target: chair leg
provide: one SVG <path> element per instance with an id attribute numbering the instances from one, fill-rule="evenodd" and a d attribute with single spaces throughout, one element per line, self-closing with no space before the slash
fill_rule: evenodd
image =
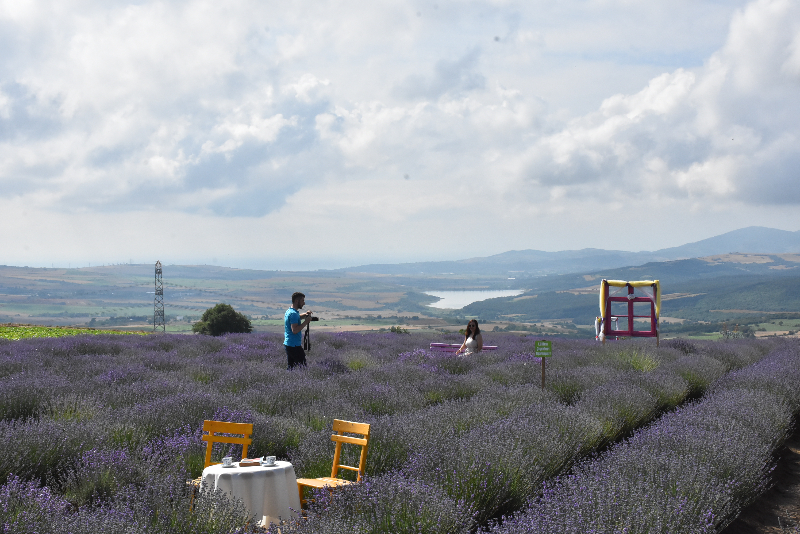
<path id="1" fill-rule="evenodd" d="M 192 486 L 192 491 L 190 499 L 189 510 L 191 512 L 193 512 L 193 507 L 196 495 L 198 490 L 197 486 L 193 485 Z"/>

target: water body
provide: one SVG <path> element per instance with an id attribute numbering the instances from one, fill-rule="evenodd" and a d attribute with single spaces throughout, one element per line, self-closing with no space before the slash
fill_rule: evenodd
<path id="1" fill-rule="evenodd" d="M 429 291 L 424 293 L 442 299 L 428 306 L 441 309 L 460 309 L 472 303 L 492 298 L 516 296 L 522 294 L 523 290 L 479 290 L 475 291 Z"/>

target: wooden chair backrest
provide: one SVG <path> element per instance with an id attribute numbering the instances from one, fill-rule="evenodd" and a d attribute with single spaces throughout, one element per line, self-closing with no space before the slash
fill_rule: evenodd
<path id="1" fill-rule="evenodd" d="M 330 437 L 336 444 L 332 469 L 331 478 L 336 478 L 340 468 L 355 471 L 357 472 L 357 481 L 359 483 L 364 472 L 369 439 L 370 425 L 365 423 L 359 423 L 346 421 L 335 419 L 333 422 L 333 431 L 337 433 Z M 352 444 L 361 446 L 360 458 L 358 467 L 348 466 L 340 463 L 341 459 L 341 449 L 343 443 Z M 360 434 L 365 437 L 360 438 L 345 436 L 344 433 Z"/>
<path id="2" fill-rule="evenodd" d="M 242 455 L 242 459 L 247 457 L 248 446 L 252 443 L 253 424 L 215 421 L 211 420 L 205 420 L 203 424 L 203 431 L 209 433 L 202 436 L 202 440 L 207 442 L 204 468 L 212 465 L 211 458 L 212 447 L 214 443 L 223 443 L 240 444 L 243 446 Z M 243 437 L 224 436 L 216 434 L 238 434 Z M 216 464 L 220 462 L 213 462 Z"/>

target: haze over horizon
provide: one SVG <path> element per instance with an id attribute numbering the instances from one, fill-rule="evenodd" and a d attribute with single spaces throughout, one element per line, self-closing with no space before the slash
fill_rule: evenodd
<path id="1" fill-rule="evenodd" d="M 262 269 L 304 270 L 365 264 L 462 259 L 525 249 L 555 251 L 594 248 L 637 251 L 674 247 L 750 226 L 800 230 L 800 4 L 788 0 L 647 2 L 602 0 L 558 2 L 470 1 L 350 3 L 301 1 L 279 6 L 244 0 L 221 4 L 200 0 L 181 2 L 0 2 L 0 222 L 3 228 L 1 263 L 44 267 L 128 262 L 203 263 Z"/>

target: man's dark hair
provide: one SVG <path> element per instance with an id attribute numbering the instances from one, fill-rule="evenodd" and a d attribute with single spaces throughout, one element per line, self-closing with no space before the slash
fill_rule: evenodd
<path id="1" fill-rule="evenodd" d="M 293 305 L 296 303 L 297 299 L 301 298 L 305 298 L 305 296 L 303 293 L 299 292 L 296 292 L 292 294 L 291 300 Z"/>

